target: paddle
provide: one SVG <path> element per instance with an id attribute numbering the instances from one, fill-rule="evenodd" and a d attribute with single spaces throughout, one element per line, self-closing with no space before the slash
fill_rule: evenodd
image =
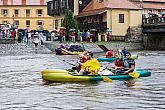
<path id="1" fill-rule="evenodd" d="M 61 60 L 73 66 L 78 66 L 75 64 L 73 64 L 65 60 Z"/>
<path id="2" fill-rule="evenodd" d="M 131 77 L 136 78 L 137 78 L 141 75 L 137 72 L 131 72 L 129 73 L 128 73 Z"/>
<path id="3" fill-rule="evenodd" d="M 96 66 L 98 68 L 99 65 L 100 67 L 99 63 L 98 65 L 96 61 L 98 60 L 92 60 L 88 62 L 87 62 L 83 64 L 82 63 L 82 68 L 86 69 L 86 67 L 89 67 L 89 65 L 90 62 L 90 65 L 94 65 L 95 66 L 90 66 L 91 68 L 87 68 L 90 69 L 88 71 L 92 73 L 92 72 Z M 112 82 L 112 81 L 109 77 L 105 76 L 101 76 L 103 80 L 103 81 L 108 82 Z M 62 60 L 69 64 L 75 66 L 76 66 L 76 65 L 69 62 L 65 60 Z"/>
<path id="4" fill-rule="evenodd" d="M 100 76 L 102 77 L 104 82 L 112 82 L 112 80 L 107 76 Z"/>

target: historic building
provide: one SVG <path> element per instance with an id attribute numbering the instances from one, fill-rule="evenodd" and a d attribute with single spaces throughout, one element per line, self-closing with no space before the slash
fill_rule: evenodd
<path id="1" fill-rule="evenodd" d="M 48 11 L 49 15 L 54 16 L 54 21 L 55 27 L 61 26 L 62 21 L 64 16 L 64 10 L 68 8 L 72 9 L 75 17 L 77 18 L 79 25 L 80 30 L 88 30 L 93 29 L 97 31 L 97 33 L 99 33 L 106 32 L 107 28 L 111 29 L 112 31 L 112 35 L 116 37 L 122 37 L 126 36 L 127 32 L 127 29 L 131 26 L 137 26 L 141 25 L 141 8 L 128 0 L 52 0 L 48 2 Z M 69 1 L 72 3 L 67 3 Z M 65 6 L 64 4 L 65 2 Z M 54 13 L 53 11 L 54 9 Z"/>
<path id="2" fill-rule="evenodd" d="M 31 30 L 34 29 L 42 28 L 44 29 L 51 30 L 52 28 L 52 17 L 48 16 L 47 13 L 47 6 L 46 4 L 47 0 L 0 0 L 0 22 L 1 24 L 5 24 L 7 23 L 13 25 L 13 24 L 17 25 L 18 28 L 21 29 L 27 28 Z"/>
<path id="3" fill-rule="evenodd" d="M 162 16 L 160 15 L 165 14 L 165 0 L 131 0 L 133 3 L 137 5 L 137 6 L 142 8 L 142 14 L 145 16 L 143 17 L 155 16 L 153 15 Z"/>
<path id="4" fill-rule="evenodd" d="M 87 5 L 92 0 L 48 0 L 47 5 L 48 15 L 52 16 L 53 18 L 53 27 L 54 29 L 62 25 L 62 23 L 66 9 L 71 9 L 73 12 L 74 16 L 78 15 Z"/>

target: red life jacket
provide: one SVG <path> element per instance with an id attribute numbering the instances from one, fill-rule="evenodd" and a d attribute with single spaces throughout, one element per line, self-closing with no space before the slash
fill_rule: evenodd
<path id="1" fill-rule="evenodd" d="M 123 66 L 123 64 L 121 60 L 120 59 L 116 59 L 115 64 L 116 66 L 121 67 Z"/>
<path id="2" fill-rule="evenodd" d="M 106 53 L 106 58 L 109 58 L 113 56 L 113 54 L 111 50 L 107 52 Z"/>

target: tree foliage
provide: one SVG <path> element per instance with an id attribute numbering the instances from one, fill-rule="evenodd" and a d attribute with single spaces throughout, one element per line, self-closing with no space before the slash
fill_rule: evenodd
<path id="1" fill-rule="evenodd" d="M 77 31 L 78 27 L 78 24 L 76 19 L 75 19 L 71 10 L 67 10 L 65 13 L 64 19 L 62 24 L 64 24 L 62 25 L 66 28 L 66 32 L 67 36 L 66 36 L 68 40 L 69 33 L 69 30 L 72 29 L 76 29 Z"/>

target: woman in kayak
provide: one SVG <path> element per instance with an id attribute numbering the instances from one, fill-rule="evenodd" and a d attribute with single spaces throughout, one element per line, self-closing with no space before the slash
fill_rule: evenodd
<path id="1" fill-rule="evenodd" d="M 119 70 L 124 68 L 123 65 L 122 59 L 121 59 L 117 53 L 115 55 L 116 60 L 114 62 L 114 66 L 115 70 Z"/>

